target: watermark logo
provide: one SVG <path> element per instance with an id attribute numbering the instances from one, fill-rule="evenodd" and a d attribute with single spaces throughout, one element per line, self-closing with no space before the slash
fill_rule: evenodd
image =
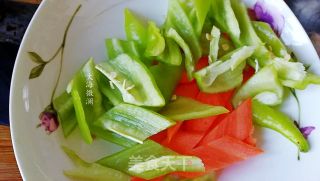
<path id="1" fill-rule="evenodd" d="M 145 156 L 137 155 L 132 155 L 129 159 L 128 168 L 133 168 L 137 171 L 142 172 L 148 170 L 162 171 L 167 170 L 176 171 L 178 166 L 180 171 L 184 171 L 186 170 L 186 166 L 189 166 L 193 164 L 192 162 L 193 161 L 186 158 L 179 159 L 175 159 L 175 158 L 171 156 L 167 156 L 157 157 L 154 155 Z M 140 163 L 145 163 L 143 164 Z"/>
<path id="2" fill-rule="evenodd" d="M 90 105 L 93 106 L 94 102 L 93 87 L 94 86 L 93 83 L 93 76 L 91 72 L 89 72 L 86 80 L 86 105 Z"/>

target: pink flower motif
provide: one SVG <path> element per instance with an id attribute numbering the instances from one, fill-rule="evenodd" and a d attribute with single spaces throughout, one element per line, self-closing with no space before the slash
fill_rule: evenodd
<path id="1" fill-rule="evenodd" d="M 285 22 L 285 20 L 283 16 L 277 9 L 272 7 L 272 6 L 266 4 L 264 0 L 258 0 L 256 4 L 254 5 L 253 10 L 258 21 L 262 21 L 268 23 L 278 35 L 280 35 L 283 29 Z"/>
<path id="2" fill-rule="evenodd" d="M 294 121 L 294 123 L 306 139 L 308 139 L 308 138 L 312 132 L 317 128 L 313 126 L 300 127 L 299 123 L 296 121 Z"/>
<path id="3" fill-rule="evenodd" d="M 44 127 L 45 131 L 49 134 L 53 132 L 58 129 L 59 123 L 57 118 L 57 114 L 55 110 L 54 110 L 52 105 L 49 105 L 40 115 L 39 117 L 40 121 L 40 125 L 39 123 L 38 127 Z"/>
<path id="4" fill-rule="evenodd" d="M 307 126 L 309 127 L 304 127 L 300 128 L 300 130 L 304 137 L 307 139 L 310 134 L 316 129 L 314 126 Z"/>

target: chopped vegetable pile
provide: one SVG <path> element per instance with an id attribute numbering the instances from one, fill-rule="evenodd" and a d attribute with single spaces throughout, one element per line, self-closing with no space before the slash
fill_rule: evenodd
<path id="1" fill-rule="evenodd" d="M 124 147 L 120 152 L 106 156 L 93 163 L 88 163 L 82 160 L 71 150 L 65 147 L 63 149 L 75 164 L 75 168 L 64 172 L 67 177 L 83 180 L 108 180 L 112 181 L 139 180 L 215 180 L 215 171 L 219 171 L 236 163 L 263 153 L 263 150 L 256 146 L 257 140 L 253 137 L 254 125 L 275 130 L 296 145 L 301 152 L 308 152 L 310 147 L 306 138 L 314 128 L 302 132 L 287 115 L 273 107 L 283 103 L 285 91 L 289 89 L 304 89 L 310 84 L 320 84 L 320 77 L 307 71 L 304 65 L 298 61 L 282 42 L 269 24 L 250 17 L 244 4 L 238 0 L 169 0 L 169 6 L 165 23 L 159 27 L 154 21 L 143 22 L 129 9 L 124 10 L 126 39 L 109 38 L 105 41 L 108 58 L 97 65 L 92 58 L 76 73 L 63 94 L 55 99 L 53 105 L 66 138 L 78 127 L 83 140 L 90 145 L 97 137 Z"/>

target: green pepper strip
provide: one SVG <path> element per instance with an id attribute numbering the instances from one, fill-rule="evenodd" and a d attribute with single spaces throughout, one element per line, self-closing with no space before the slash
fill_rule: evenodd
<path id="1" fill-rule="evenodd" d="M 216 61 L 218 57 L 219 47 L 220 36 L 221 34 L 219 29 L 214 26 L 212 28 L 211 35 L 209 39 L 210 39 L 210 45 L 209 58 L 209 62 L 212 63 Z"/>
<path id="2" fill-rule="evenodd" d="M 252 77 L 241 87 L 238 90 L 235 94 L 232 101 L 232 102 L 235 108 L 236 107 L 241 104 L 241 102 L 251 97 L 261 102 L 262 103 L 269 105 L 277 105 L 281 103 L 282 103 L 283 95 L 284 92 L 283 87 L 278 79 L 278 75 L 276 70 L 272 65 L 268 65 L 262 69 L 258 72 Z"/>
<path id="3" fill-rule="evenodd" d="M 299 62 L 290 62 L 289 60 L 285 60 L 281 58 L 274 58 L 272 62 L 272 64 L 276 69 L 278 73 L 279 78 L 281 81 L 290 80 L 300 82 L 304 80 L 306 76 L 307 73 L 303 64 Z"/>
<path id="4" fill-rule="evenodd" d="M 205 20 L 209 11 L 210 5 L 211 5 L 211 1 L 195 0 L 188 0 L 184 1 L 178 0 L 179 4 L 182 8 L 190 21 L 195 32 L 197 37 L 199 37 L 202 31 Z"/>
<path id="5" fill-rule="evenodd" d="M 240 35 L 240 40 L 242 45 L 253 45 L 258 47 L 253 56 L 253 60 L 257 59 L 259 66 L 263 67 L 264 66 L 268 64 L 271 59 L 271 55 L 272 55 L 269 50 L 265 47 L 260 39 L 256 33 L 253 27 L 248 14 L 247 9 L 244 4 L 244 3 L 240 2 L 237 0 L 231 0 L 231 4 L 235 14 L 238 20 L 240 27 L 241 34 Z M 234 43 L 237 45 L 236 41 Z"/>
<path id="6" fill-rule="evenodd" d="M 143 58 L 141 54 L 140 55 L 139 50 L 136 43 L 133 41 L 120 40 L 120 39 L 113 38 L 111 39 L 106 39 L 105 44 L 106 44 L 107 52 L 109 59 L 114 59 L 118 56 L 124 53 L 125 53 L 132 57 L 133 58 L 143 60 Z"/>
<path id="7" fill-rule="evenodd" d="M 182 71 L 182 66 L 172 66 L 160 63 L 160 64 L 153 66 L 150 68 L 150 72 L 151 72 L 163 96 L 167 104 L 171 99 L 172 95 L 180 79 Z"/>
<path id="8" fill-rule="evenodd" d="M 108 98 L 109 101 L 115 106 L 123 102 L 124 102 L 122 98 L 121 92 L 114 86 L 111 88 L 109 80 L 103 75 L 102 74 L 100 75 L 99 86 L 100 90 L 103 95 Z"/>
<path id="9" fill-rule="evenodd" d="M 81 104 L 78 103 L 81 102 L 81 98 L 78 91 L 74 89 L 72 89 L 71 93 L 74 103 L 75 101 L 74 106 L 78 123 L 79 128 L 82 136 L 86 143 L 90 144 L 94 141 L 93 140 L 91 136 L 90 130 L 86 120 L 85 112 Z"/>
<path id="10" fill-rule="evenodd" d="M 121 93 L 124 102 L 133 104 L 141 106 L 160 107 L 164 105 L 165 101 L 151 73 L 147 67 L 140 61 L 132 58 L 125 54 L 121 54 L 116 59 L 107 61 L 97 65 L 96 68 L 102 73 L 110 80 L 110 84 L 117 88 Z"/>
<path id="11" fill-rule="evenodd" d="M 219 45 L 219 49 L 218 56 L 219 58 L 222 57 L 227 54 L 233 51 L 234 49 L 235 51 L 235 47 L 231 40 L 228 39 L 223 36 L 220 37 Z"/>
<path id="12" fill-rule="evenodd" d="M 161 33 L 160 34 L 160 30 L 153 21 L 148 23 L 147 38 L 146 49 L 144 53 L 145 56 L 148 57 L 152 57 L 160 55 L 165 49 L 166 43 L 165 45 L 165 40 Z"/>
<path id="13" fill-rule="evenodd" d="M 227 32 L 229 34 L 236 45 L 240 46 L 239 37 L 240 39 L 240 29 L 238 21 L 234 12 L 231 6 L 231 4 L 230 0 L 216 0 L 212 1 L 212 18 L 214 19 L 215 23 L 223 32 Z"/>
<path id="14" fill-rule="evenodd" d="M 92 139 L 89 128 L 92 123 L 104 112 L 105 112 L 104 107 L 102 103 L 102 96 L 100 92 L 97 80 L 98 80 L 98 76 L 96 71 L 94 65 L 93 59 L 90 59 L 83 67 L 74 77 L 71 84 L 71 93 L 77 119 L 79 128 L 84 140 L 88 143 L 92 143 Z"/>
<path id="15" fill-rule="evenodd" d="M 128 181 L 130 180 L 130 176 L 124 173 L 111 168 L 105 167 L 100 165 L 96 163 L 88 163 L 84 161 L 73 151 L 65 147 L 62 147 L 64 151 L 69 157 L 72 161 L 76 167 L 76 168 L 69 170 L 64 171 L 64 174 L 69 177 L 73 179 L 92 181 L 107 181 L 105 180 L 112 181 Z"/>
<path id="16" fill-rule="evenodd" d="M 107 129 L 129 139 L 138 143 L 142 144 L 144 140 L 153 135 L 174 125 L 176 122 L 171 121 L 157 113 L 137 106 L 126 104 L 119 104 L 107 112 L 99 118 L 96 125 L 105 129 Z"/>
<path id="17" fill-rule="evenodd" d="M 265 105 L 260 103 L 257 101 L 253 101 L 252 107 L 254 123 L 259 125 L 263 127 L 269 128 L 274 130 L 286 137 L 288 139 L 295 144 L 296 144 L 300 151 L 304 152 L 308 152 L 309 150 L 309 144 L 302 134 L 291 119 L 286 115 L 283 113 Z"/>
<path id="18" fill-rule="evenodd" d="M 164 51 L 158 56 L 155 57 L 155 59 L 159 61 L 167 64 L 172 65 L 178 66 L 181 65 L 182 61 L 182 57 L 181 52 L 179 47 L 175 42 L 175 41 L 167 37 L 165 37 L 165 42 L 166 46 Z"/>
<path id="19" fill-rule="evenodd" d="M 55 110 L 57 111 L 58 117 L 59 122 L 62 127 L 63 132 L 65 137 L 68 137 L 76 127 L 77 125 L 77 121 L 74 110 L 74 107 L 71 95 L 66 92 L 63 92 L 60 96 L 54 99 L 53 104 Z"/>
<path id="20" fill-rule="evenodd" d="M 320 76 L 319 76 L 311 73 L 307 73 L 306 78 L 301 81 L 285 80 L 282 81 L 282 84 L 288 87 L 294 88 L 296 89 L 303 90 L 307 88 L 307 86 L 311 84 L 315 84 L 320 85 Z"/>
<path id="21" fill-rule="evenodd" d="M 135 164 L 134 160 L 138 160 L 143 161 L 154 158 L 158 158 L 162 156 L 173 155 L 178 155 L 178 154 L 171 150 L 151 140 L 147 140 L 142 144 L 138 144 L 130 148 L 126 149 L 123 150 L 119 152 L 109 156 L 107 156 L 97 161 L 97 163 L 129 174 L 129 168 Z"/>
<path id="22" fill-rule="evenodd" d="M 282 42 L 275 33 L 270 26 L 270 25 L 264 22 L 253 21 L 252 23 L 255 30 L 255 31 L 259 37 L 266 45 L 274 54 L 275 56 L 284 58 L 287 60 L 291 59 L 290 58 L 290 56 L 285 45 Z"/>
<path id="23" fill-rule="evenodd" d="M 209 51 L 210 47 L 210 40 L 208 38 L 208 34 L 210 34 L 212 30 L 213 25 L 214 26 L 212 21 L 210 17 L 211 16 L 207 16 L 207 17 L 204 23 L 201 34 L 200 35 L 200 43 L 202 51 L 202 55 L 209 55 L 210 49 Z"/>
<path id="24" fill-rule="evenodd" d="M 137 143 L 119 135 L 119 134 L 114 133 L 108 130 L 101 128 L 97 126 L 91 126 L 90 129 L 93 135 L 97 136 L 97 137 L 110 142 L 114 143 L 123 147 L 124 147 L 128 148 L 133 146 L 137 144 Z"/>
<path id="25" fill-rule="evenodd" d="M 194 26 L 194 28 L 196 31 L 198 36 L 200 35 L 203 29 L 204 24 L 209 11 L 211 5 L 211 1 L 197 0 L 190 0 L 194 2 L 194 11 L 196 12 L 197 18 L 195 22 L 193 22 Z"/>
<path id="26" fill-rule="evenodd" d="M 217 61 L 210 65 L 195 73 L 194 75 L 201 90 L 205 92 L 212 93 L 216 93 L 222 91 L 226 91 L 236 87 L 240 85 L 242 81 L 242 71 L 245 66 L 245 62 L 247 58 L 248 58 L 252 55 L 256 48 L 252 46 L 250 47 L 244 46 L 228 54 L 221 58 L 222 61 Z M 220 86 L 216 81 L 223 83 L 225 87 Z M 230 80 L 230 76 L 234 77 L 236 79 Z M 229 82 L 224 82 L 224 80 L 229 80 Z M 230 74 L 235 74 L 233 75 Z"/>
<path id="27" fill-rule="evenodd" d="M 195 119 L 207 117 L 217 115 L 223 114 L 229 112 L 226 108 L 219 106 L 213 106 L 205 104 L 202 103 L 189 98 L 183 97 L 178 96 L 176 100 L 174 100 L 165 107 L 159 113 L 175 121 L 179 121 Z"/>
<path id="28" fill-rule="evenodd" d="M 147 30 L 144 25 L 142 21 L 140 20 L 135 16 L 133 14 L 129 9 L 125 9 L 125 30 L 127 38 L 130 41 L 136 41 L 139 46 L 140 52 L 141 52 L 146 49 L 145 48 L 147 40 Z"/>
<path id="29" fill-rule="evenodd" d="M 184 51 L 185 57 L 185 67 L 188 75 L 188 79 L 191 80 L 192 80 L 192 73 L 194 72 L 195 68 L 195 61 L 192 56 L 191 51 L 188 45 L 184 40 L 178 33 L 175 29 L 171 28 L 170 28 L 167 33 L 167 35 L 168 37 L 173 39 L 182 49 Z"/>
<path id="30" fill-rule="evenodd" d="M 199 40 L 200 40 L 200 36 L 198 37 L 196 31 L 192 25 L 192 23 L 187 14 L 187 13 L 183 7 L 184 3 L 182 3 L 177 0 L 169 0 L 169 7 L 165 26 L 165 30 L 169 30 L 170 28 L 174 28 L 177 32 L 184 40 L 189 46 L 190 44 L 190 50 L 192 53 L 193 57 L 195 60 L 194 61 L 198 60 L 201 56 L 201 48 Z"/>

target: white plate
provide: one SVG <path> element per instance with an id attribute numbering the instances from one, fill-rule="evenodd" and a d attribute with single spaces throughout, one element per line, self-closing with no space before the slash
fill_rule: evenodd
<path id="1" fill-rule="evenodd" d="M 55 59 L 51 64 L 47 65 L 40 77 L 32 80 L 28 79 L 30 71 L 35 65 L 26 52 L 35 51 L 41 55 L 44 59 L 48 59 L 56 50 L 61 42 L 66 25 L 78 5 L 82 3 L 82 8 L 75 18 L 68 35 L 63 64 L 62 77 L 58 87 L 58 93 L 62 92 L 73 75 L 89 57 L 94 57 L 97 62 L 105 59 L 105 54 L 104 38 L 109 37 L 124 38 L 123 17 L 123 9 L 127 7 L 144 16 L 161 24 L 166 16 L 167 1 L 160 0 L 50 0 L 45 0 L 38 9 L 27 31 L 20 48 L 13 74 L 10 99 L 10 111 L 11 131 L 15 153 L 22 176 L 25 181 L 39 181 L 50 180 L 61 181 L 68 180 L 61 171 L 73 167 L 69 160 L 60 148 L 61 144 L 66 144 L 77 151 L 81 156 L 89 161 L 94 160 L 106 154 L 116 152 L 120 148 L 104 141 L 95 141 L 93 145 L 89 146 L 78 140 L 78 133 L 73 134 L 68 140 L 64 139 L 60 129 L 49 136 L 42 130 L 35 127 L 39 123 L 38 114 L 50 103 L 50 95 L 53 89 L 57 74 L 59 58 Z M 301 161 L 297 161 L 297 149 L 292 143 L 273 131 L 257 129 L 258 140 L 260 146 L 265 150 L 264 154 L 233 166 L 225 170 L 220 176 L 220 181 L 261 181 L 266 180 L 281 181 L 285 180 L 298 181 L 302 180 L 315 181 L 320 181 L 320 174 L 318 170 L 320 161 L 320 134 L 317 129 L 309 138 L 312 148 L 309 153 L 301 155 Z M 267 0 L 266 5 L 279 10 L 285 18 L 285 25 L 281 36 L 283 40 L 295 53 L 300 60 L 311 65 L 311 70 L 320 75 L 320 68 L 319 59 L 308 37 L 298 21 L 283 1 L 275 0 Z M 313 125 L 320 129 L 320 86 L 310 86 L 306 91 L 298 92 L 302 107 L 302 125 Z M 284 106 L 284 110 L 294 118 L 297 118 L 297 107 L 295 101 L 290 97 Z M 247 6 L 252 6 L 256 0 L 246 0 Z"/>

